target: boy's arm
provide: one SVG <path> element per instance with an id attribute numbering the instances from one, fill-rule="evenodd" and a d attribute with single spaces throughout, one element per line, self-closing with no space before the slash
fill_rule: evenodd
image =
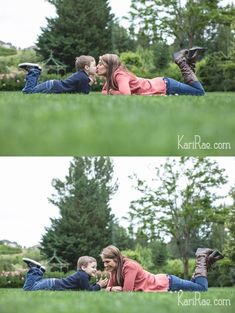
<path id="1" fill-rule="evenodd" d="M 81 79 L 80 82 L 80 86 L 81 92 L 85 94 L 89 94 L 90 90 L 90 84 L 89 86 L 90 78 L 89 80 L 83 79 Z"/>
<path id="2" fill-rule="evenodd" d="M 98 291 L 102 288 L 101 287 L 100 285 L 95 283 L 96 284 L 90 285 L 88 278 L 84 276 L 85 277 L 81 277 L 80 282 L 80 288 L 81 290 L 94 291 Z"/>

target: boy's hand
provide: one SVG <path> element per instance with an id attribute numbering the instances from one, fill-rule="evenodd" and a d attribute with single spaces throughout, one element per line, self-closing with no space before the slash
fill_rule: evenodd
<path id="1" fill-rule="evenodd" d="M 94 82 L 95 84 L 96 81 L 96 76 L 94 75 L 90 75 L 89 78 L 90 80 L 89 85 L 92 86 Z"/>
<path id="2" fill-rule="evenodd" d="M 101 288 L 106 287 L 106 286 L 108 282 L 108 278 L 104 278 L 106 279 L 101 279 L 96 283 L 99 284 Z"/>

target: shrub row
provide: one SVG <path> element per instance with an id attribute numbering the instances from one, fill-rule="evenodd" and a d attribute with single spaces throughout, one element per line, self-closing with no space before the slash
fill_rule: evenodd
<path id="1" fill-rule="evenodd" d="M 21 270 L 19 271 L 4 271 L 0 272 L 0 288 L 22 288 L 24 284 L 25 279 L 27 272 L 27 270 Z M 44 278 L 63 278 L 73 273 L 74 272 L 69 272 L 65 274 L 62 272 L 47 272 L 44 274 Z"/>
<path id="2" fill-rule="evenodd" d="M 0 245 L 0 252 L 1 256 L 3 254 L 13 254 L 22 253 L 22 248 L 18 247 L 12 247 L 7 245 L 1 244 Z"/>
<path id="3" fill-rule="evenodd" d="M 203 84 L 206 91 L 235 91 L 235 61 L 226 56 L 221 52 L 216 52 L 209 55 L 203 60 L 197 64 L 197 73 L 198 77 Z M 123 52 L 120 57 L 122 61 L 130 71 L 140 77 L 148 78 L 159 77 L 169 77 L 182 82 L 182 76 L 177 65 L 173 63 L 171 63 L 163 69 L 152 66 L 137 53 L 131 52 Z M 22 89 L 24 85 L 24 74 L 19 72 L 11 72 L 13 73 L 1 74 L 0 77 L 0 90 L 7 91 L 17 91 Z M 42 81 L 50 79 L 63 79 L 71 74 L 67 73 L 65 77 L 55 74 L 48 74 L 44 71 L 40 79 Z M 103 84 L 102 78 L 98 77 L 95 84 L 92 87 L 92 91 L 100 91 Z M 0 60 L 0 66 L 2 69 L 7 71 L 7 66 L 4 62 L 1 66 L 1 58 Z"/>
<path id="4" fill-rule="evenodd" d="M 214 265 L 208 273 L 208 277 L 209 287 L 219 287 L 234 286 L 235 282 L 235 267 L 229 259 L 224 259 Z M 24 283 L 27 271 L 22 270 L 20 271 L 4 271 L 0 272 L 0 288 L 22 288 Z M 174 275 L 183 278 L 182 265 L 181 260 L 175 259 L 177 260 L 168 260 L 167 264 L 161 267 L 157 268 L 152 272 L 159 273 L 164 273 Z M 72 271 L 65 274 L 62 272 L 46 272 L 43 278 L 64 278 L 75 272 Z M 189 263 L 189 271 L 192 275 L 193 272 L 195 260 L 191 259 Z M 100 271 L 98 276 L 104 278 L 105 273 Z M 94 279 L 90 282 L 93 283 Z M 135 257 L 134 254 L 131 256 Z"/>

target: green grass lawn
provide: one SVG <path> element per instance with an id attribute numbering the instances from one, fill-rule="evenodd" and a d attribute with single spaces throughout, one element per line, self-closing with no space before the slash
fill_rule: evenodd
<path id="1" fill-rule="evenodd" d="M 93 93 L 87 96 L 83 95 L 55 95 L 41 94 L 25 95 L 20 92 L 0 92 L 0 155 L 134 155 L 157 155 L 161 156 L 194 155 L 208 156 L 235 155 L 235 93 L 209 93 L 204 97 L 180 96 L 161 97 L 155 96 L 104 96 L 98 93 Z M 197 136 L 198 143 L 193 147 L 195 135 Z M 210 147 L 206 146 L 208 142 Z"/>
<path id="2" fill-rule="evenodd" d="M 139 312 L 144 313 L 153 313 L 157 312 L 162 313 L 187 312 L 187 313 L 202 312 L 214 313 L 229 312 L 234 312 L 235 306 L 235 288 L 211 288 L 207 293 L 196 293 L 195 305 L 186 305 L 186 303 L 194 302 L 195 293 L 185 292 L 181 298 L 178 293 L 119 293 L 93 292 L 73 292 L 69 291 L 63 292 L 41 291 L 33 292 L 25 292 L 21 289 L 0 289 L 0 312 L 3 313 L 89 313 L 135 313 Z"/>

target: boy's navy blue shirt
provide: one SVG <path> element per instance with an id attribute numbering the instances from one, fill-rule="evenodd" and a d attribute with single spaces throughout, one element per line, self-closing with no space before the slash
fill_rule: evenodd
<path id="1" fill-rule="evenodd" d="M 77 272 L 65 278 L 61 279 L 55 279 L 55 287 L 54 285 L 55 290 L 65 290 L 69 289 L 76 290 L 98 291 L 101 289 L 101 288 L 99 284 L 96 284 L 90 285 L 89 281 L 90 277 L 86 272 L 82 270 L 78 270 Z"/>
<path id="2" fill-rule="evenodd" d="M 81 93 L 88 94 L 90 91 L 90 87 L 89 83 L 90 81 L 89 77 L 85 71 L 81 70 L 79 70 L 64 80 L 53 80 L 53 85 L 51 91 L 51 92 L 56 93 Z"/>

